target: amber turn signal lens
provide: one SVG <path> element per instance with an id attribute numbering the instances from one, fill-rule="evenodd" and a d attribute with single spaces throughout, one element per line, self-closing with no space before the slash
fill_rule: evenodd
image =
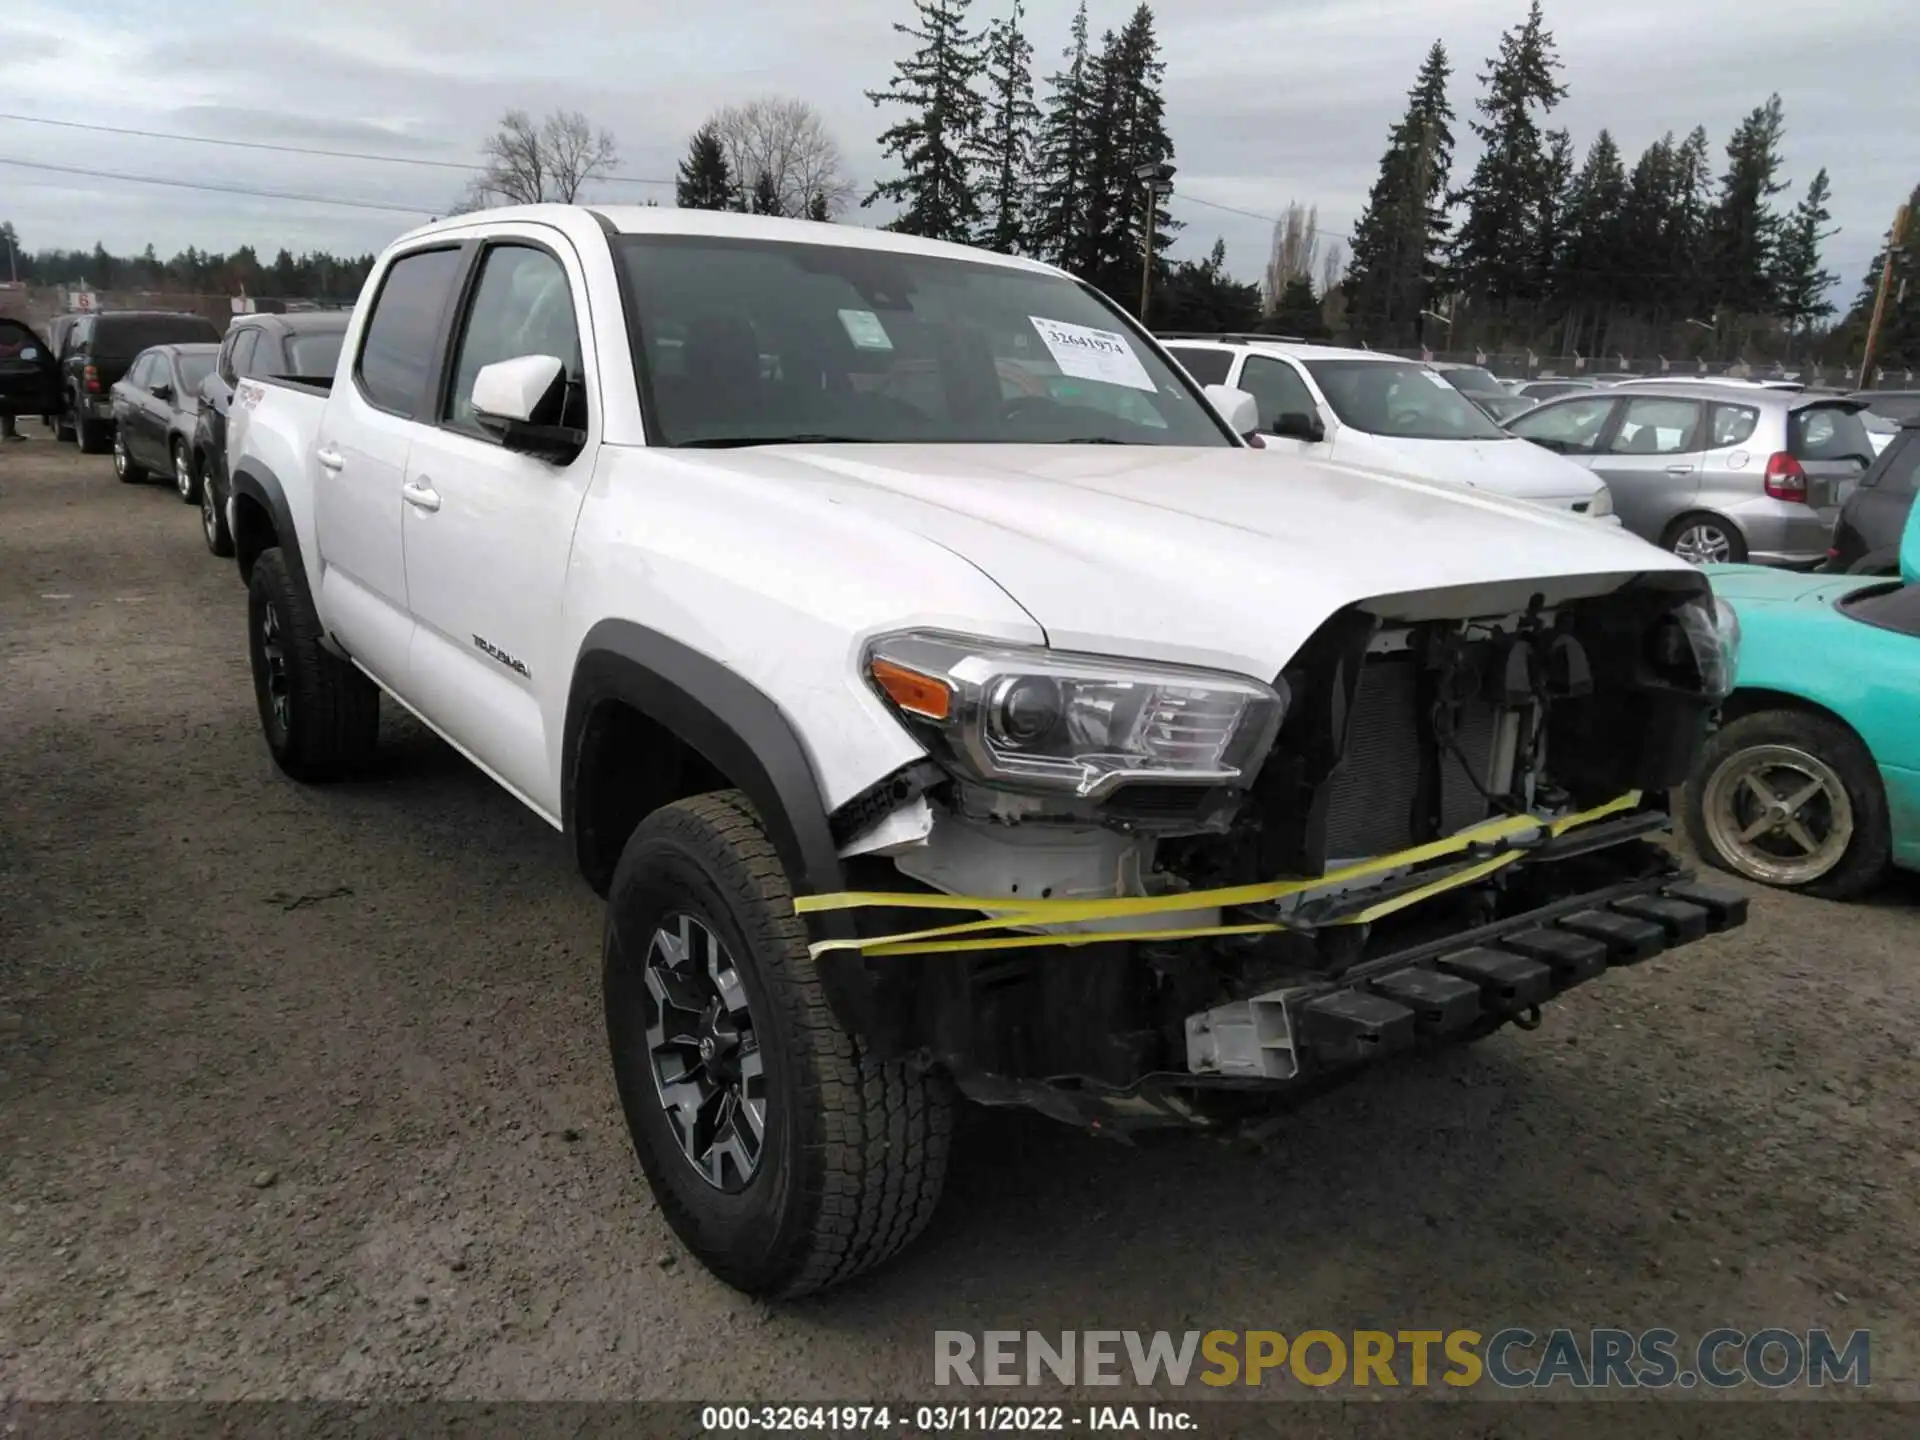
<path id="1" fill-rule="evenodd" d="M 954 693 L 946 682 L 878 657 L 870 661 L 870 673 L 883 692 L 903 711 L 944 722 L 950 716 Z"/>

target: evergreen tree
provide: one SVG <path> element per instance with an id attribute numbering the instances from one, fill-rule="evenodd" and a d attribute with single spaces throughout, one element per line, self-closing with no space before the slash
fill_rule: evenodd
<path id="1" fill-rule="evenodd" d="M 827 198 L 823 192 L 815 191 L 808 202 L 806 218 L 816 222 L 831 222 L 831 215 Z"/>
<path id="2" fill-rule="evenodd" d="M 1468 211 L 1453 248 L 1454 269 L 1462 289 L 1494 301 L 1531 300 L 1537 296 L 1540 221 L 1547 202 L 1548 160 L 1537 115 L 1551 111 L 1567 91 L 1554 77 L 1561 68 L 1552 34 L 1545 29 L 1540 0 L 1532 0 L 1526 21 L 1503 35 L 1498 52 L 1480 78 L 1486 91 L 1476 105 L 1483 118 L 1470 126 L 1485 148 L 1466 187 L 1455 198 L 1464 201 Z"/>
<path id="3" fill-rule="evenodd" d="M 1035 146 L 1035 202 L 1028 240 L 1031 253 L 1057 264 L 1067 265 L 1084 230 L 1087 205 L 1087 165 L 1093 105 L 1094 58 L 1089 53 L 1086 2 L 1082 0 L 1071 26 L 1072 43 L 1064 53 L 1068 66 L 1049 78 L 1049 100 Z"/>
<path id="4" fill-rule="evenodd" d="M 1568 242 L 1568 215 L 1574 171 L 1574 148 L 1570 132 L 1560 129 L 1548 133 L 1541 186 L 1533 290 L 1543 297 L 1551 291 L 1559 266 L 1560 257 Z"/>
<path id="5" fill-rule="evenodd" d="M 1365 338 L 1392 341 L 1418 329 L 1419 313 L 1432 304 L 1448 227 L 1446 212 L 1453 144 L 1453 112 L 1446 94 L 1452 69 L 1444 45 L 1436 39 L 1416 77 L 1403 118 L 1390 130 L 1389 142 L 1365 208 L 1351 235 L 1351 254 L 1345 286 L 1350 322 Z"/>
<path id="6" fill-rule="evenodd" d="M 1210 332 L 1252 331 L 1260 320 L 1261 297 L 1258 285 L 1238 283 L 1225 273 L 1225 240 L 1217 240 L 1206 261 L 1185 261 L 1157 267 L 1153 305 L 1155 323 L 1162 329 Z"/>
<path id="7" fill-rule="evenodd" d="M 1719 197 L 1708 219 L 1705 254 L 1713 285 L 1710 297 L 1717 306 L 1737 314 L 1754 315 L 1772 312 L 1777 298 L 1775 254 L 1782 224 L 1770 201 L 1787 187 L 1777 179 L 1784 122 L 1781 98 L 1776 94 L 1754 110 L 1739 124 L 1727 147 L 1728 168 L 1721 178 Z"/>
<path id="8" fill-rule="evenodd" d="M 977 162 L 983 177 L 985 218 L 978 240 L 985 247 L 1010 255 L 1029 248 L 1029 201 L 1036 130 L 1041 115 L 1033 99 L 1032 46 L 1021 29 L 1022 5 L 1016 0 L 1010 16 L 992 23 L 986 35 L 984 72 L 987 94 L 984 125 L 977 142 Z"/>
<path id="9" fill-rule="evenodd" d="M 1329 338 L 1331 331 L 1324 319 L 1322 299 L 1315 291 L 1312 281 L 1308 276 L 1298 275 L 1289 280 L 1282 289 L 1275 308 L 1265 325 L 1272 333 L 1295 336 L 1310 340 Z"/>
<path id="10" fill-rule="evenodd" d="M 1677 195 L 1675 150 L 1670 132 L 1647 147 L 1628 176 L 1617 227 L 1617 246 L 1607 278 L 1610 302 L 1642 315 L 1666 309 L 1672 300 L 1672 277 L 1665 272 L 1664 238 L 1671 224 Z"/>
<path id="11" fill-rule="evenodd" d="M 1172 160 L 1175 151 L 1164 124 L 1164 102 L 1161 89 L 1166 63 L 1161 59 L 1150 7 L 1141 2 L 1118 35 L 1105 35 L 1096 70 L 1095 126 L 1087 184 L 1088 202 L 1084 232 L 1073 267 L 1078 275 L 1123 303 L 1137 294 L 1146 230 L 1151 227 L 1153 255 L 1160 256 L 1177 227 L 1159 197 L 1151 197 L 1135 172 L 1143 164 Z"/>
<path id="12" fill-rule="evenodd" d="M 982 210 L 969 163 L 981 124 L 982 104 L 974 88 L 983 66 L 980 36 L 968 32 L 965 23 L 969 0 L 914 0 L 919 27 L 895 23 L 895 31 L 919 42 L 920 48 L 895 66 L 896 75 L 886 90 L 866 92 L 873 104 L 903 106 L 907 114 L 879 136 L 882 153 L 898 161 L 902 174 L 877 184 L 862 205 L 883 199 L 902 205 L 901 213 L 886 228 L 910 234 L 965 243 L 975 238 Z"/>
<path id="13" fill-rule="evenodd" d="M 1710 142 L 1705 128 L 1697 125 L 1674 154 L 1674 204 L 1668 217 L 1663 246 L 1656 257 L 1667 278 L 1672 314 L 1681 318 L 1697 317 L 1710 307 L 1705 239 L 1712 202 L 1713 180 Z"/>
<path id="14" fill-rule="evenodd" d="M 1595 138 L 1581 167 L 1569 185 L 1565 217 L 1565 241 L 1559 253 L 1555 289 L 1571 309 L 1568 349 L 1590 344 L 1585 338 L 1589 326 L 1598 326 L 1598 317 L 1619 298 L 1617 271 L 1621 268 L 1623 249 L 1623 219 L 1627 182 L 1621 154 L 1610 132 L 1603 128 Z"/>
<path id="15" fill-rule="evenodd" d="M 708 123 L 695 132 L 691 139 L 687 156 L 679 165 L 676 182 L 676 202 L 680 208 L 723 211 L 738 208 L 739 188 L 727 159 L 725 147 L 715 127 Z"/>
<path id="16" fill-rule="evenodd" d="M 780 216 L 783 212 L 778 191 L 770 171 L 762 170 L 756 179 L 750 193 L 750 212 L 757 215 Z"/>
<path id="17" fill-rule="evenodd" d="M 1833 313 L 1836 307 L 1825 297 L 1837 278 L 1821 266 L 1821 246 L 1837 231 L 1823 228 L 1831 218 L 1827 203 L 1831 197 L 1828 173 L 1824 167 L 1818 171 L 1783 228 L 1775 257 L 1775 286 L 1779 297 L 1778 312 L 1788 325 L 1788 353 L 1790 357 L 1795 334 Z"/>

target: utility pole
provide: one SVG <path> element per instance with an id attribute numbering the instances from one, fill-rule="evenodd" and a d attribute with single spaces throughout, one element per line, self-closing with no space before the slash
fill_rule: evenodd
<path id="1" fill-rule="evenodd" d="M 1143 328 L 1148 326 L 1151 275 L 1154 256 L 1155 216 L 1160 198 L 1173 192 L 1172 177 L 1176 172 L 1176 166 L 1164 161 L 1148 161 L 1135 167 L 1135 174 L 1144 190 L 1144 204 L 1142 233 L 1143 257 L 1139 319 Z"/>
<path id="2" fill-rule="evenodd" d="M 1868 390 L 1873 387 L 1872 373 L 1874 357 L 1892 279 L 1895 256 L 1904 239 L 1905 231 L 1909 218 L 1909 206 L 1903 203 L 1897 211 L 1890 234 L 1883 269 L 1876 291 L 1875 301 L 1866 338 L 1861 369 L 1861 387 Z"/>

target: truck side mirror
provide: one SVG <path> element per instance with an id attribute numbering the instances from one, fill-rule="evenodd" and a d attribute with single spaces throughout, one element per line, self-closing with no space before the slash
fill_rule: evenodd
<path id="1" fill-rule="evenodd" d="M 1210 384 L 1204 387 L 1205 395 L 1236 435 L 1246 438 L 1257 433 L 1259 422 L 1257 402 L 1251 394 L 1237 388 L 1221 384 Z"/>
<path id="2" fill-rule="evenodd" d="M 476 422 L 506 448 L 565 464 L 578 455 L 586 442 L 585 431 L 558 423 L 563 413 L 567 383 L 562 360 L 552 355 L 536 354 L 515 357 L 483 366 L 475 376 L 470 396 Z"/>
<path id="3" fill-rule="evenodd" d="M 1325 426 L 1318 415 L 1310 412 L 1288 411 L 1275 416 L 1270 432 L 1277 436 L 1296 439 L 1309 443 L 1317 443 L 1325 439 Z"/>

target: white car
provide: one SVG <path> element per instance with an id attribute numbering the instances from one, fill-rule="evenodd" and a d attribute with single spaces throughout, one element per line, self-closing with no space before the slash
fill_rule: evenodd
<path id="1" fill-rule="evenodd" d="M 1184 339 L 1166 341 L 1166 348 L 1202 384 L 1229 386 L 1252 395 L 1258 407 L 1260 436 L 1266 450 L 1439 483 L 1465 486 L 1595 518 L 1612 517 L 1611 494 L 1589 471 L 1513 437 L 1434 369 L 1422 363 L 1376 352 L 1280 341 L 1236 340 L 1211 341 Z"/>
<path id="2" fill-rule="evenodd" d="M 904 1247 L 932 1214 L 947 1163 L 955 1097 L 1024 1106 L 1105 1132 L 1152 1124 L 1223 1126 L 1401 1049 L 1536 1024 L 1540 1005 L 1571 987 L 1743 920 L 1745 900 L 1700 886 L 1655 838 L 1735 672 L 1738 635 L 1698 570 L 1628 534 L 1513 500 L 1252 451 L 1236 432 L 1247 396 L 1203 393 L 1117 306 L 1055 267 L 873 229 L 668 208 L 539 206 L 474 212 L 401 236 L 372 268 L 330 382 L 243 378 L 229 414 L 228 520 L 248 594 L 246 641 L 266 749 L 285 774 L 308 783 L 348 775 L 374 750 L 384 689 L 559 832 L 607 908 L 601 982 L 614 1081 L 663 1219 L 725 1281 L 755 1294 L 792 1295 L 838 1283 Z M 471 904 L 512 906 L 476 850 Z"/>

